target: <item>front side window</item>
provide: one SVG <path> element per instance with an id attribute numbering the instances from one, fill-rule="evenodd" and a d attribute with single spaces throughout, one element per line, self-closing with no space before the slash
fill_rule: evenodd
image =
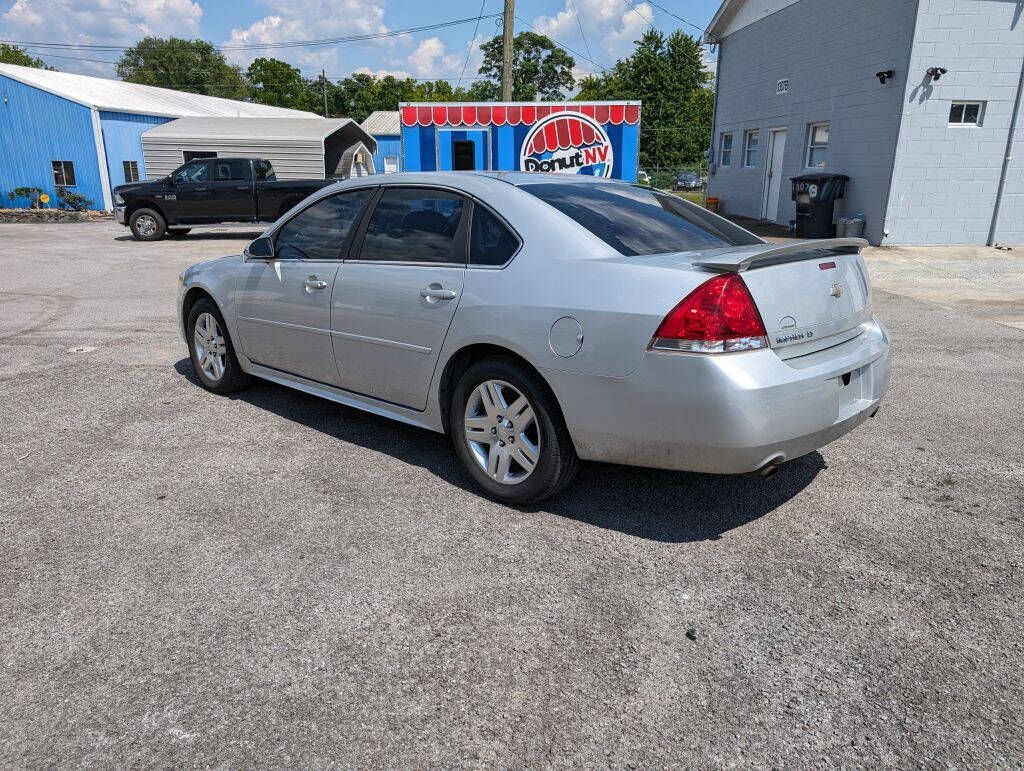
<path id="1" fill-rule="evenodd" d="M 676 196 L 641 186 L 609 184 L 557 183 L 536 183 L 520 186 L 523 190 L 541 199 L 585 228 L 624 255 L 648 255 L 690 250 L 761 243 L 758 239 L 730 222 Z"/>
<path id="2" fill-rule="evenodd" d="M 204 161 L 187 164 L 174 173 L 174 180 L 180 184 L 197 184 L 207 182 L 209 173 L 208 167 L 208 163 Z"/>
<path id="3" fill-rule="evenodd" d="M 752 167 L 757 165 L 758 161 L 759 131 L 754 130 L 745 132 L 744 153 L 744 160 L 743 165 L 746 167 Z"/>
<path id="4" fill-rule="evenodd" d="M 69 161 L 51 161 L 54 182 L 55 186 L 67 187 L 71 187 L 76 185 L 74 166 L 73 162 Z"/>
<path id="5" fill-rule="evenodd" d="M 810 124 L 808 132 L 808 142 L 806 162 L 806 168 L 824 168 L 826 164 L 827 150 L 831 125 L 825 122 L 820 124 Z"/>
<path id="6" fill-rule="evenodd" d="M 497 216 L 481 205 L 475 204 L 473 209 L 470 242 L 470 265 L 500 266 L 508 262 L 519 247 L 519 240 Z"/>
<path id="7" fill-rule="evenodd" d="M 246 181 L 248 177 L 247 162 L 239 160 L 225 161 L 218 160 L 213 162 L 215 181 Z"/>
<path id="8" fill-rule="evenodd" d="M 981 125 L 983 102 L 954 102 L 951 106 L 949 118 L 949 125 L 961 125 L 976 126 Z"/>
<path id="9" fill-rule="evenodd" d="M 133 160 L 125 160 L 123 164 L 124 179 L 126 183 L 138 182 L 139 178 L 138 162 Z"/>
<path id="10" fill-rule="evenodd" d="M 335 195 L 321 200 L 305 209 L 290 220 L 279 231 L 276 240 L 276 254 L 281 259 L 329 260 L 339 259 L 346 239 L 364 204 L 373 193 L 373 189 L 361 189 Z"/>
<path id="11" fill-rule="evenodd" d="M 437 190 L 402 188 L 388 188 L 382 195 L 369 221 L 359 258 L 365 260 L 400 262 L 465 263 L 464 257 L 457 253 L 456 236 L 464 208 L 464 200 L 457 195 Z"/>
<path id="12" fill-rule="evenodd" d="M 733 143 L 733 133 L 723 133 L 721 136 L 721 151 L 720 166 L 731 166 L 731 162 Z"/>

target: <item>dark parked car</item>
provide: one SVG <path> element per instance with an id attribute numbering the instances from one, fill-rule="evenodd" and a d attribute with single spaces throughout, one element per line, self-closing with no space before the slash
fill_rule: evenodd
<path id="1" fill-rule="evenodd" d="M 702 181 L 701 176 L 698 172 L 690 171 L 686 171 L 678 174 L 673 185 L 673 190 L 686 191 L 698 191 L 702 189 Z"/>
<path id="2" fill-rule="evenodd" d="M 263 158 L 211 158 L 187 162 L 166 177 L 119 186 L 114 189 L 115 217 L 120 224 L 128 226 L 137 239 L 147 241 L 160 240 L 165 234 L 179 236 L 189 233 L 191 225 L 231 222 L 273 222 L 307 196 L 336 180 L 324 179 L 277 180 L 272 164 Z"/>

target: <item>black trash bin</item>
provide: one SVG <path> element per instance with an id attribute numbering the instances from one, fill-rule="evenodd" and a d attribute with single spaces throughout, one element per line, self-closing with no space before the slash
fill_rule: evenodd
<path id="1" fill-rule="evenodd" d="M 792 186 L 792 198 L 796 203 L 796 234 L 803 238 L 830 238 L 834 236 L 833 214 L 835 201 L 843 197 L 848 176 L 839 174 L 823 173 L 810 173 L 791 178 Z"/>

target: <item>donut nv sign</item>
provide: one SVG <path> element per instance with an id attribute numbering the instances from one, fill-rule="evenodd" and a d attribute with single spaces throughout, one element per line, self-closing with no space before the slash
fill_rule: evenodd
<path id="1" fill-rule="evenodd" d="M 520 167 L 523 171 L 574 174 L 602 177 L 611 177 L 615 153 L 611 141 L 603 126 L 581 112 L 553 112 L 533 125 L 522 143 L 520 157 Z"/>

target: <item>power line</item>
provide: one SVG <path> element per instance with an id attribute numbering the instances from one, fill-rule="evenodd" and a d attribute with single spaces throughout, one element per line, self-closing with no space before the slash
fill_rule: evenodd
<path id="1" fill-rule="evenodd" d="M 468 48 L 466 58 L 464 62 L 460 76 L 456 84 L 455 88 L 458 89 L 462 81 L 472 53 L 474 43 L 475 43 L 480 21 L 483 17 L 484 8 L 487 0 L 482 0 L 480 9 L 471 39 Z"/>
<path id="2" fill-rule="evenodd" d="M 276 43 L 252 43 L 233 45 L 213 46 L 217 51 L 249 50 L 321 46 L 386 38 L 455 26 L 472 22 L 479 23 L 481 18 L 496 18 L 501 14 L 488 14 L 399 30 L 376 33 L 369 33 L 333 38 L 296 41 L 284 41 Z M 61 43 L 8 40 L 0 40 L 0 42 L 21 47 L 50 48 L 58 50 L 108 51 L 124 51 L 135 47 L 104 44 Z"/>
<path id="3" fill-rule="evenodd" d="M 576 19 L 579 30 L 585 47 L 587 51 L 588 56 L 592 56 L 588 42 L 584 33 L 578 11 L 573 0 L 568 0 L 568 2 Z"/>
<path id="4" fill-rule="evenodd" d="M 516 15 L 516 20 L 524 24 L 532 29 L 539 34 L 544 35 L 563 48 L 589 62 L 603 71 L 610 69 L 602 65 L 591 58 L 583 55 L 560 41 L 555 39 L 549 35 L 543 33 L 527 21 Z"/>
<path id="5" fill-rule="evenodd" d="M 695 29 L 702 33 L 704 32 L 704 29 L 693 23 L 681 17 L 652 0 L 647 0 L 651 5 Z"/>
<path id="6" fill-rule="evenodd" d="M 649 19 L 642 14 L 640 12 L 634 4 L 629 0 L 622 0 L 628 6 L 642 19 L 649 25 L 653 25 L 653 20 Z"/>

